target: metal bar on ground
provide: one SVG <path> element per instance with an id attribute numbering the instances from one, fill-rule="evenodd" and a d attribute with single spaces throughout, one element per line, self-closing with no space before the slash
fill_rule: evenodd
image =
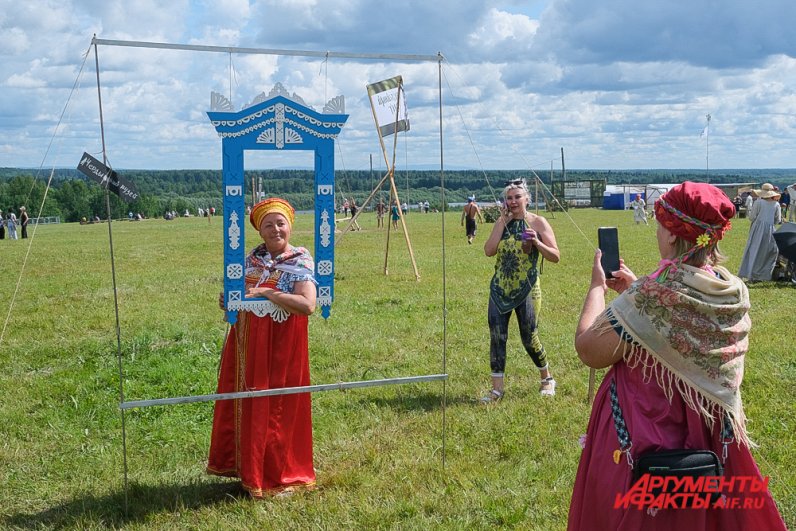
<path id="1" fill-rule="evenodd" d="M 307 386 L 227 393 L 191 396 L 157 399 L 130 401 L 120 403 L 120 409 L 124 410 L 138 408 L 179 404 L 261 397 L 348 389 L 414 383 L 432 381 L 446 381 L 448 377 L 447 373 L 431 375 L 404 377 L 374 380 L 313 385 Z"/>
<path id="2" fill-rule="evenodd" d="M 163 49 L 225 53 L 254 54 L 308 57 L 360 59 L 387 60 L 437 62 L 441 60 L 441 55 L 396 54 L 356 53 L 325 51 L 290 50 L 255 48 L 220 46 L 180 44 L 155 42 L 102 39 L 95 37 L 92 42 L 98 45 Z"/>

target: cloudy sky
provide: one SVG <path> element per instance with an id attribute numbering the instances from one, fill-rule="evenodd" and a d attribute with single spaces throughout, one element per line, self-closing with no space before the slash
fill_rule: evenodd
<path id="1" fill-rule="evenodd" d="M 0 0 L 0 167 L 75 167 L 83 150 L 101 157 L 97 78 L 91 38 L 257 48 L 385 54 L 442 54 L 444 157 L 448 168 L 559 170 L 564 147 L 567 168 L 796 168 L 796 3 L 791 0 L 524 0 L 374 2 L 362 0 L 136 0 Z M 230 97 L 236 110 L 279 82 L 319 111 L 332 96 L 343 95 L 350 118 L 339 138 L 337 169 L 367 169 L 371 153 L 376 167 L 384 166 L 364 85 L 400 74 L 404 77 L 412 130 L 398 139 L 398 166 L 432 167 L 439 164 L 438 63 L 231 54 L 104 46 L 98 49 L 103 113 L 108 159 L 115 168 L 173 169 L 221 167 L 220 142 L 207 118 L 212 90 Z M 256 153 L 247 154 L 246 168 L 312 166 L 309 153 Z M 701 136 L 708 113 L 712 117 L 707 135 Z"/>

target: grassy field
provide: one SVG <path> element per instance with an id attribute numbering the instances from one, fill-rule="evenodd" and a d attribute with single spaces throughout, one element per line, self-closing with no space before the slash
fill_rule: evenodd
<path id="1" fill-rule="evenodd" d="M 336 249 L 336 300 L 329 321 L 316 314 L 310 320 L 310 359 L 313 384 L 448 372 L 450 381 L 321 393 L 313 395 L 315 460 L 319 489 L 291 497 L 255 502 L 241 495 L 233 481 L 204 475 L 213 403 L 146 408 L 127 412 L 128 509 L 125 513 L 122 438 L 113 298 L 107 224 L 41 226 L 36 233 L 0 352 L 0 528 L 159 529 L 409 528 L 474 529 L 502 526 L 526 529 L 564 529 L 580 449 L 577 438 L 585 432 L 590 407 L 586 400 L 588 373 L 573 351 L 573 334 L 588 280 L 598 225 L 618 225 L 623 258 L 639 274 L 651 271 L 658 260 L 653 227 L 635 226 L 630 213 L 582 210 L 548 215 L 563 254 L 560 264 L 544 264 L 541 334 L 559 390 L 553 400 L 538 395 L 538 373 L 522 349 L 515 325 L 510 327 L 506 398 L 497 406 L 483 407 L 476 400 L 489 386 L 486 304 L 494 260 L 483 256 L 482 245 L 491 226 L 480 228 L 475 245 L 468 246 L 456 212 L 446 217 L 444 285 L 441 214 L 409 214 L 408 223 L 422 280 L 416 283 L 404 241 L 392 234 L 388 277 L 382 273 L 386 232 L 376 229 L 373 214 L 365 214 L 362 232 L 347 234 Z M 213 393 L 225 327 L 216 301 L 222 278 L 221 220 L 189 219 L 113 223 L 113 235 L 119 293 L 125 398 L 131 400 Z M 796 526 L 796 478 L 788 463 L 796 462 L 794 313 L 796 289 L 771 282 L 751 286 L 753 327 L 743 392 L 752 438 L 761 446 L 753 452 L 790 527 Z M 0 307 L 4 321 L 27 249 L 27 241 L 0 241 Z M 750 223 L 738 219 L 725 244 L 731 271 L 737 269 Z M 311 216 L 299 216 L 291 243 L 312 247 Z"/>

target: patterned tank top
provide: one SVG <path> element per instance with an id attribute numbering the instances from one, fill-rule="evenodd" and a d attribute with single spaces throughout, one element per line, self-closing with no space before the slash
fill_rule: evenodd
<path id="1" fill-rule="evenodd" d="M 524 219 L 518 220 L 512 219 L 504 229 L 496 254 L 495 272 L 490 285 L 490 298 L 496 305 L 500 313 L 507 313 L 511 311 L 524 301 L 529 294 L 537 279 L 538 274 L 537 265 L 539 253 L 537 248 L 533 246 L 529 254 L 522 252 L 522 235 L 528 225 Z"/>

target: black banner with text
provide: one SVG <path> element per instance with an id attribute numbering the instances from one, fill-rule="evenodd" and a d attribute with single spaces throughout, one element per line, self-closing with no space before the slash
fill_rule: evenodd
<path id="1" fill-rule="evenodd" d="M 84 152 L 80 162 L 77 167 L 79 171 L 116 194 L 123 200 L 127 202 L 132 202 L 138 199 L 139 195 L 133 183 L 123 178 L 114 171 L 92 156 Z"/>

